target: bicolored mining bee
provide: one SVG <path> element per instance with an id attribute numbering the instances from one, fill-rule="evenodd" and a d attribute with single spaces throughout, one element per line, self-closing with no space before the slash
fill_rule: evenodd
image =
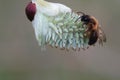
<path id="1" fill-rule="evenodd" d="M 104 32 L 99 25 L 98 21 L 95 17 L 90 15 L 86 15 L 85 13 L 81 12 L 77 12 L 78 15 L 83 14 L 76 20 L 80 19 L 83 23 L 83 27 L 84 25 L 88 28 L 87 29 L 85 32 L 85 36 L 89 38 L 88 44 L 90 45 L 94 45 L 98 40 L 99 42 L 99 44 L 103 45 L 103 42 L 106 42 L 106 36 Z"/>

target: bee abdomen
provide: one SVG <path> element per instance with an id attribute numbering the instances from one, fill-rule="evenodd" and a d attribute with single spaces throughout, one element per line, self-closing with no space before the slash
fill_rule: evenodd
<path id="1" fill-rule="evenodd" d="M 91 45 L 95 44 L 97 42 L 98 38 L 98 32 L 96 30 L 92 30 L 89 37 L 89 41 L 88 44 Z"/>

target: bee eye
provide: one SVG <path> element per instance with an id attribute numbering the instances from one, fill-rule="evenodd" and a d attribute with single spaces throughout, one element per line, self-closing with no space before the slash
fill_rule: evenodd
<path id="1" fill-rule="evenodd" d="M 88 18 L 83 19 L 86 20 L 88 20 Z"/>

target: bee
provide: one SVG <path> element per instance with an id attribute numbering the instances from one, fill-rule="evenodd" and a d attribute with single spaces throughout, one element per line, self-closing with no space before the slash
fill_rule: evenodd
<path id="1" fill-rule="evenodd" d="M 99 25 L 98 21 L 95 17 L 90 15 L 86 15 L 85 13 L 81 12 L 77 12 L 78 15 L 82 14 L 76 21 L 80 20 L 79 19 L 83 22 L 83 27 L 85 25 L 87 28 L 84 35 L 89 38 L 88 45 L 94 45 L 98 40 L 99 42 L 99 44 L 103 45 L 103 42 L 106 42 L 106 36 L 104 32 L 100 26 Z"/>

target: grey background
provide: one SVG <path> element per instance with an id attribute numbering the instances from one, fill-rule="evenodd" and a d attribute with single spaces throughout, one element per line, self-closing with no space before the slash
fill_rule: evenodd
<path id="1" fill-rule="evenodd" d="M 0 0 L 0 80 L 120 80 L 120 35 L 120 20 L 119 22 L 120 14 L 120 0 L 47 0 L 49 1 L 62 3 L 70 7 L 75 11 L 82 11 L 86 13 L 90 14 L 94 16 L 98 19 L 104 30 L 106 34 L 107 38 L 107 43 L 102 47 L 98 45 L 95 46 L 85 51 L 82 50 L 78 52 L 70 51 L 68 52 L 60 50 L 55 48 L 47 47 L 46 51 L 41 51 L 40 47 L 39 47 L 34 35 L 34 30 L 33 30 L 31 22 L 29 22 L 25 15 L 25 7 L 30 0 Z"/>

